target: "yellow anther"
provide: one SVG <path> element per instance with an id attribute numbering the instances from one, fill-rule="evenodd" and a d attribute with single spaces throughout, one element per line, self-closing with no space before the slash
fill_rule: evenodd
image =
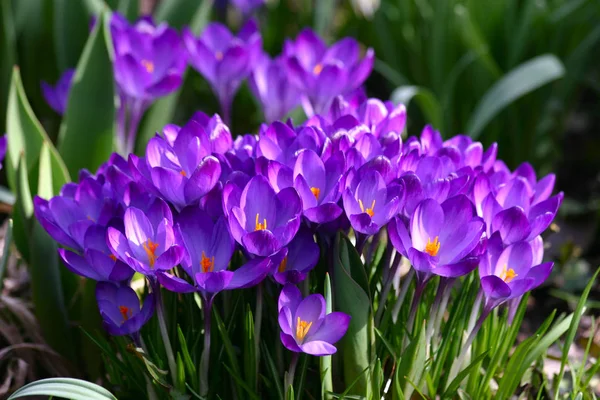
<path id="1" fill-rule="evenodd" d="M 425 247 L 425 252 L 431 256 L 434 257 L 438 254 L 441 244 L 439 241 L 438 236 L 436 236 L 433 242 L 431 242 L 431 238 L 429 238 Z"/>
<path id="2" fill-rule="evenodd" d="M 359 200 L 359 205 L 361 209 L 362 212 L 366 213 L 371 217 L 373 217 L 374 213 L 374 209 L 376 201 L 374 199 L 370 208 L 366 208 L 365 210 L 362 200 Z"/>
<path id="3" fill-rule="evenodd" d="M 117 259 L 115 255 L 114 254 L 110 254 L 109 257 L 110 258 L 114 261 L 116 262 Z"/>
<path id="4" fill-rule="evenodd" d="M 518 276 L 512 268 L 507 269 L 507 268 L 506 264 L 503 268 L 501 273 L 499 277 L 506 283 L 510 283 L 514 278 Z"/>
<path id="5" fill-rule="evenodd" d="M 182 176 L 187 177 L 187 175 L 185 171 L 183 170 L 181 170 L 180 173 Z"/>
<path id="6" fill-rule="evenodd" d="M 267 222 L 266 217 L 264 220 L 263 218 L 263 223 L 260 223 L 259 220 L 259 215 L 257 212 L 256 216 L 255 225 L 255 231 L 262 230 L 266 230 L 267 228 Z"/>
<path id="7" fill-rule="evenodd" d="M 308 323 L 310 322 L 302 321 L 299 316 L 297 318 L 296 335 L 296 339 L 302 341 L 305 337 L 309 331 L 311 326 L 312 326 L 313 322 Z"/>
<path id="8" fill-rule="evenodd" d="M 216 59 L 220 61 L 221 60 L 223 59 L 223 53 L 221 51 L 217 51 L 215 54 Z"/>

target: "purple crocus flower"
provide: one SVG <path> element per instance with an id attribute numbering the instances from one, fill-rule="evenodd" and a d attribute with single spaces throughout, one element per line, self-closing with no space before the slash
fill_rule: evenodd
<path id="1" fill-rule="evenodd" d="M 341 195 L 341 187 L 343 175 L 345 171 L 345 161 L 343 153 L 339 152 L 335 153 L 324 162 L 314 151 L 307 149 L 301 151 L 297 157 L 293 172 L 294 186 L 302 200 L 304 216 L 310 221 L 319 224 L 333 221 L 341 215 L 342 210 L 337 203 Z"/>
<path id="2" fill-rule="evenodd" d="M 305 28 L 297 37 L 295 41 L 287 40 L 284 46 L 284 55 L 287 59 L 287 65 L 290 78 L 294 84 L 298 86 L 308 98 L 310 105 L 306 111 L 308 116 L 327 111 L 336 96 L 350 92 L 362 85 L 372 70 L 374 59 L 374 53 L 372 49 L 368 49 L 364 58 L 360 59 L 359 44 L 353 38 L 345 38 L 328 48 L 319 36 L 309 28 Z"/>
<path id="3" fill-rule="evenodd" d="M 103 179 L 96 179 L 92 177 L 87 177 L 79 184 L 68 184 L 63 187 L 60 195 L 54 197 L 48 201 L 37 196 L 34 199 L 34 211 L 37 219 L 51 237 L 64 246 L 80 251 L 85 250 L 84 239 L 88 228 L 94 225 L 106 226 L 115 215 L 117 208 L 115 200 L 104 193 Z"/>
<path id="4" fill-rule="evenodd" d="M 484 229 L 483 220 L 476 215 L 474 207 L 468 198 L 462 194 L 446 200 L 441 204 L 432 199 L 423 200 L 416 208 L 410 219 L 410 227 L 402 217 L 396 217 L 388 226 L 389 237 L 396 250 L 410 260 L 422 285 L 434 274 L 444 277 L 453 278 L 464 275 L 476 268 L 478 261 L 478 254 L 473 254 L 480 242 Z"/>
<path id="5" fill-rule="evenodd" d="M 105 282 L 99 282 L 96 287 L 96 297 L 98 305 L 103 321 L 103 325 L 107 332 L 113 336 L 130 335 L 136 335 L 145 323 L 146 324 L 152 316 L 154 312 L 155 303 L 153 294 L 148 294 L 140 308 L 140 301 L 135 291 L 131 288 L 127 286 L 120 286 L 113 283 Z"/>
<path id="6" fill-rule="evenodd" d="M 168 143 L 165 139 L 157 135 L 149 141 L 146 152 L 147 170 L 143 163 L 138 163 L 138 171 L 148 179 L 159 193 L 176 207 L 180 209 L 188 205 L 196 204 L 200 198 L 212 190 L 217 183 L 221 174 L 221 167 L 218 159 L 211 155 L 211 143 L 208 134 L 196 120 L 190 120 L 185 126 L 180 129 L 172 147 Z"/>
<path id="7" fill-rule="evenodd" d="M 293 285 L 289 284 L 284 287 L 279 296 L 278 305 L 279 314 L 278 319 L 281 330 L 280 337 L 282 342 L 287 349 L 294 352 L 302 352 L 317 356 L 324 356 L 334 354 L 337 350 L 334 344 L 342 338 L 348 329 L 351 317 L 345 313 L 339 312 L 326 313 L 325 299 L 319 294 L 312 294 L 303 299 L 299 289 Z"/>
<path id="8" fill-rule="evenodd" d="M 294 85 L 290 85 L 288 79 L 285 67 L 285 60 L 280 57 L 272 61 L 267 54 L 263 53 L 258 58 L 255 66 L 249 78 L 249 87 L 256 98 L 260 101 L 266 122 L 270 123 L 276 120 L 281 120 L 299 104 L 300 92 Z"/>
<path id="9" fill-rule="evenodd" d="M 240 31 L 237 37 L 232 34 L 227 27 L 219 23 L 211 23 L 207 25 L 200 37 L 196 38 L 189 29 L 184 29 L 183 34 L 184 41 L 187 48 L 192 66 L 208 80 L 221 105 L 221 111 L 226 123 L 230 124 L 230 110 L 233 99 L 241 83 L 251 72 L 260 53 L 262 46 L 262 40 L 255 21 L 249 20 Z"/>
<path id="10" fill-rule="evenodd" d="M 386 225 L 391 218 L 398 213 L 404 202 L 404 192 L 403 187 L 397 184 L 391 184 L 388 186 L 379 172 L 375 170 L 371 170 L 364 174 L 361 180 L 356 183 L 357 180 L 343 192 L 343 203 L 346 214 L 354 230 L 366 235 L 372 235 L 378 232 L 382 227 Z"/>
<path id="11" fill-rule="evenodd" d="M 157 271 L 169 270 L 178 265 L 184 257 L 185 253 L 184 248 L 176 243 L 172 220 L 168 219 L 162 212 L 161 208 L 157 207 L 149 211 L 147 216 L 141 209 L 131 207 L 126 210 L 123 218 L 124 228 L 124 233 L 113 227 L 108 227 L 107 238 L 108 246 L 116 257 L 127 264 L 137 272 L 147 276 L 154 276 Z"/>
<path id="12" fill-rule="evenodd" d="M 250 14 L 256 9 L 262 6 L 265 2 L 265 0 L 231 0 L 234 6 L 241 11 L 244 15 L 248 15 Z"/>
<path id="13" fill-rule="evenodd" d="M 296 284 L 304 280 L 309 271 L 316 265 L 319 259 L 319 246 L 315 243 L 312 232 L 306 228 L 301 228 L 288 246 L 283 248 L 271 257 L 274 268 L 273 275 L 276 281 L 283 285 L 289 283 Z"/>
<path id="14" fill-rule="evenodd" d="M 252 178 L 246 185 L 241 194 L 236 184 L 228 183 L 224 189 L 224 203 L 231 233 L 235 240 L 243 246 L 249 253 L 261 256 L 267 256 L 271 255 L 285 246 L 292 240 L 299 228 L 302 209 L 302 202 L 295 189 L 290 187 L 282 190 L 277 194 L 264 176 L 259 175 Z"/>
<path id="15" fill-rule="evenodd" d="M 486 298 L 486 308 L 492 308 L 512 299 L 518 298 L 526 292 L 536 288 L 546 280 L 551 272 L 553 266 L 552 262 L 538 264 L 541 258 L 535 254 L 531 244 L 523 241 L 512 244 L 503 249 L 501 240 L 490 240 L 488 244 L 487 255 L 482 257 L 479 270 L 483 292 Z"/>
<path id="16" fill-rule="evenodd" d="M 61 115 L 65 113 L 67 105 L 69 93 L 71 86 L 73 77 L 75 73 L 75 69 L 67 69 L 62 75 L 54 87 L 51 85 L 43 81 L 41 85 L 43 95 L 46 101 L 54 111 Z"/>
<path id="17" fill-rule="evenodd" d="M 120 101 L 117 117 L 117 145 L 121 154 L 130 154 L 134 148 L 138 125 L 145 111 L 155 98 L 167 95 L 177 89 L 182 84 L 182 76 L 186 66 L 186 55 L 180 35 L 165 23 L 155 26 L 151 18 L 142 18 L 131 26 L 126 19 L 117 13 L 112 13 L 111 30 L 115 53 L 114 68 Z"/>
<path id="18" fill-rule="evenodd" d="M 98 281 L 106 281 L 119 282 L 128 280 L 133 276 L 134 272 L 129 266 L 116 258 L 109 249 L 106 243 L 106 228 L 98 225 L 94 225 L 87 229 L 84 239 L 84 253 L 80 255 L 72 251 L 60 249 L 58 251 L 66 266 L 70 271 L 81 276 Z"/>
<path id="19" fill-rule="evenodd" d="M 177 219 L 178 236 L 188 252 L 182 263 L 183 268 L 194 281 L 193 286 L 180 278 L 164 273 L 159 274 L 158 278 L 160 283 L 169 290 L 177 292 L 187 292 L 200 291 L 204 296 L 209 298 L 220 291 L 235 289 L 252 286 L 263 280 L 269 271 L 271 263 L 269 259 L 255 259 L 235 271 L 228 270 L 229 263 L 235 247 L 235 242 L 228 230 L 224 217 L 219 217 L 215 223 L 207 213 L 196 207 L 189 207 L 182 210 Z"/>

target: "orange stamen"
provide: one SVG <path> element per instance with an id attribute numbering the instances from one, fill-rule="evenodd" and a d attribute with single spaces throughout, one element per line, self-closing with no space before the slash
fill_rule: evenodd
<path id="1" fill-rule="evenodd" d="M 312 193 L 318 201 L 320 194 L 320 189 L 316 187 L 311 187 L 310 189 Z"/>
<path id="2" fill-rule="evenodd" d="M 154 63 L 151 61 L 145 59 L 141 61 L 142 66 L 144 66 L 144 67 L 148 73 L 152 74 L 154 71 Z"/>
<path id="3" fill-rule="evenodd" d="M 434 257 L 438 254 L 441 244 L 439 240 L 438 236 L 435 236 L 433 243 L 429 237 L 425 248 L 425 252 L 431 256 Z"/>
<path id="4" fill-rule="evenodd" d="M 510 283 L 514 278 L 518 276 L 512 268 L 507 269 L 507 268 L 506 264 L 503 268 L 501 273 L 499 277 L 506 283 Z"/>
<path id="5" fill-rule="evenodd" d="M 128 319 L 132 317 L 132 309 L 126 306 L 119 306 L 119 311 L 121 314 L 123 318 L 123 322 L 127 321 Z"/>
<path id="6" fill-rule="evenodd" d="M 359 200 L 359 205 L 361 209 L 361 211 L 366 213 L 371 217 L 375 216 L 374 215 L 374 209 L 376 201 L 374 199 L 370 208 L 366 208 L 365 210 L 362 200 Z"/>
<path id="7" fill-rule="evenodd" d="M 217 51 L 215 54 L 216 59 L 220 61 L 221 60 L 223 59 L 223 53 L 221 51 Z"/>
<path id="8" fill-rule="evenodd" d="M 158 247 L 158 243 L 154 243 L 150 238 L 146 241 L 148 242 L 143 244 L 143 247 L 148 257 L 148 260 L 150 267 L 153 267 L 156 261 L 156 257 L 155 253 Z"/>
<path id="9" fill-rule="evenodd" d="M 255 225 L 255 231 L 262 230 L 267 230 L 267 222 L 266 217 L 264 220 L 263 218 L 263 223 L 260 223 L 259 220 L 259 215 L 257 212 L 256 216 Z"/>
<path id="10" fill-rule="evenodd" d="M 210 258 L 206 256 L 205 252 L 203 251 L 201 255 L 201 259 L 200 263 L 202 270 L 203 273 L 209 272 L 213 272 L 214 270 L 215 257 Z"/>
<path id="11" fill-rule="evenodd" d="M 114 254 L 110 254 L 109 257 L 110 258 L 114 261 L 116 262 L 117 259 L 115 255 Z"/>
<path id="12" fill-rule="evenodd" d="M 315 65 L 313 69 L 313 73 L 316 75 L 319 75 L 322 71 L 324 67 L 323 64 L 319 63 Z"/>
<path id="13" fill-rule="evenodd" d="M 281 262 L 278 267 L 278 272 L 281 273 L 282 273 L 286 270 L 288 258 L 287 255 Z"/>
<path id="14" fill-rule="evenodd" d="M 187 175 L 185 171 L 183 170 L 181 170 L 180 173 L 182 176 L 187 177 Z"/>
<path id="15" fill-rule="evenodd" d="M 309 331 L 311 326 L 312 326 L 313 322 L 307 323 L 309 322 L 303 321 L 299 318 L 301 317 L 297 317 L 296 336 L 297 340 L 298 340 L 302 341 L 305 337 Z"/>

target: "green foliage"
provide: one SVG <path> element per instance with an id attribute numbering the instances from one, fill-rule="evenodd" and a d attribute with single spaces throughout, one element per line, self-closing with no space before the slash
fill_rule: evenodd
<path id="1" fill-rule="evenodd" d="M 18 390 L 9 397 L 9 400 L 18 399 L 30 396 L 55 396 L 72 400 L 117 400 L 110 392 L 98 385 L 78 379 L 64 378 L 51 378 L 34 382 L 25 386 Z"/>
<path id="2" fill-rule="evenodd" d="M 112 69 L 112 43 L 108 21 L 110 14 L 104 13 L 99 16 L 93 31 L 87 42 L 74 75 L 65 116 L 62 122 L 59 135 L 58 148 L 72 176 L 77 176 L 79 169 L 86 168 L 93 172 L 104 162 L 108 159 L 113 150 L 113 139 L 115 135 L 115 106 L 114 79 Z"/>

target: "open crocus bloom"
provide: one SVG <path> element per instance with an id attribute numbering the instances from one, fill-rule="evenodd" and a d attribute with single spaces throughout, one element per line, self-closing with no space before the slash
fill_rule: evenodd
<path id="1" fill-rule="evenodd" d="M 484 224 L 481 218 L 477 217 L 474 207 L 467 197 L 463 195 L 459 195 L 445 201 L 441 205 L 432 199 L 423 200 L 416 208 L 410 220 L 410 234 L 405 221 L 402 217 L 396 217 L 388 226 L 389 237 L 397 251 L 409 258 L 421 282 L 425 282 L 434 274 L 446 277 L 456 277 L 464 275 L 476 268 L 478 261 L 478 256 L 471 254 L 477 247 L 480 242 L 484 229 Z"/>
<path id="2" fill-rule="evenodd" d="M 334 153 L 324 162 L 314 151 L 307 149 L 300 152 L 296 160 L 293 172 L 294 186 L 301 197 L 304 211 L 304 215 L 309 221 L 320 224 L 333 221 L 341 215 L 342 211 L 341 207 L 337 204 L 341 194 L 341 183 L 345 169 L 345 161 L 343 153 L 339 152 Z"/>
<path id="3" fill-rule="evenodd" d="M 310 295 L 303 299 L 299 289 L 293 285 L 288 284 L 283 289 L 279 297 L 278 304 L 279 315 L 278 319 L 281 330 L 280 337 L 285 347 L 294 352 L 302 352 L 317 356 L 333 355 L 337 350 L 334 344 L 342 338 L 347 331 L 351 316 L 341 312 L 333 312 L 326 315 L 326 308 L 325 299 L 319 294 Z"/>
<path id="4" fill-rule="evenodd" d="M 537 287 L 547 279 L 553 267 L 553 263 L 549 262 L 533 266 L 535 262 L 540 262 L 539 239 L 534 240 L 535 252 L 531 244 L 523 241 L 512 244 L 503 249 L 501 240 L 497 236 L 488 241 L 487 255 L 481 259 L 479 270 L 482 288 L 487 300 L 488 307 L 494 307 L 507 301 L 521 296 L 526 292 Z"/>
<path id="5" fill-rule="evenodd" d="M 277 194 L 264 176 L 259 175 L 254 177 L 249 181 L 240 195 L 235 193 L 238 187 L 230 183 L 226 186 L 234 186 L 231 191 L 226 187 L 224 191 L 224 202 L 227 206 L 228 220 L 231 233 L 235 240 L 243 246 L 249 253 L 261 256 L 268 256 L 273 254 L 291 241 L 300 227 L 300 217 L 302 210 L 302 203 L 295 189 L 290 187 L 282 190 Z"/>
<path id="6" fill-rule="evenodd" d="M 181 212 L 177 219 L 177 226 L 178 236 L 185 246 L 187 254 L 182 263 L 184 270 L 194 280 L 194 284 L 190 284 L 181 278 L 165 273 L 158 274 L 158 278 L 162 285 L 171 291 L 180 292 L 190 292 L 199 291 L 209 297 L 223 290 L 229 290 L 252 286 L 264 279 L 270 270 L 270 259 L 254 259 L 235 271 L 228 270 L 230 260 L 235 247 L 235 243 L 227 228 L 227 223 L 223 217 L 219 217 L 215 223 L 206 212 L 196 207 L 188 207 Z"/>
<path id="7" fill-rule="evenodd" d="M 172 221 L 164 217 L 148 216 L 141 210 L 135 207 L 131 207 L 126 210 L 123 218 L 124 226 L 124 234 L 113 227 L 108 227 L 107 241 L 111 250 L 116 257 L 127 264 L 137 272 L 149 276 L 154 276 L 157 271 L 167 270 L 171 269 L 180 263 L 184 256 L 184 248 L 176 244 Z M 154 212 L 159 212 L 160 208 L 153 208 Z"/>
<path id="8" fill-rule="evenodd" d="M 134 290 L 127 286 L 121 286 L 108 282 L 98 282 L 96 289 L 96 297 L 98 305 L 103 321 L 103 325 L 109 334 L 116 336 L 125 335 L 129 335 L 137 333 L 142 327 L 153 316 L 155 304 L 153 294 L 149 294 L 145 299 L 142 307 L 140 309 L 140 301 Z"/>
<path id="9" fill-rule="evenodd" d="M 386 185 L 384 180 L 379 172 L 375 170 L 371 170 L 366 173 L 353 189 L 354 183 L 343 193 L 343 203 L 346 214 L 354 230 L 367 235 L 372 235 L 378 232 L 393 216 L 397 214 L 402 205 L 404 197 L 403 187 L 399 185 L 395 184 Z"/>

